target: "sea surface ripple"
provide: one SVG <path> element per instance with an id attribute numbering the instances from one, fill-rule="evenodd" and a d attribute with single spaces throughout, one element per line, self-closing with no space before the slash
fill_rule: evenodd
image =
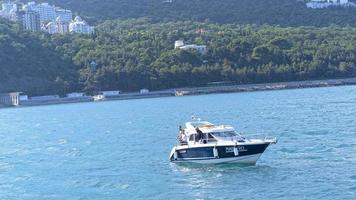
<path id="1" fill-rule="evenodd" d="M 59 199 L 85 200 L 89 199 L 258 199 L 356 199 L 356 86 L 351 86 L 225 94 L 118 101 L 4 109 L 0 109 L 0 199 Z M 279 140 L 277 145 L 270 146 L 255 166 L 217 165 L 179 165 L 168 162 L 168 155 L 175 142 L 178 126 L 189 120 L 193 113 L 206 120 L 216 123 L 231 124 L 245 134 L 266 133 L 277 136 Z"/>

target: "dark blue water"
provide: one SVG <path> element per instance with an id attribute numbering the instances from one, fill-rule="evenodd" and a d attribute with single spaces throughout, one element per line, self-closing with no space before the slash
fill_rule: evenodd
<path id="1" fill-rule="evenodd" d="M 164 98 L 76 104 L 8 109 L 0 109 L 0 199 L 136 199 L 318 199 L 356 199 L 356 86 L 292 90 Z M 178 125 L 190 119 L 192 113 L 212 122 L 230 124 L 246 133 L 269 133 L 279 137 L 279 144 L 270 146 L 255 166 L 217 165 L 204 166 L 176 165 L 168 161 L 169 152 L 175 143 Z"/>

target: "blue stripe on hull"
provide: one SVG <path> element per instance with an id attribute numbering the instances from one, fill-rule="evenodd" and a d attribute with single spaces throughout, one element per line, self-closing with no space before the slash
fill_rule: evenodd
<path id="1" fill-rule="evenodd" d="M 178 158 L 201 158 L 214 157 L 213 152 L 213 147 L 201 147 L 197 148 L 192 148 L 180 150 L 177 151 L 178 155 Z"/>

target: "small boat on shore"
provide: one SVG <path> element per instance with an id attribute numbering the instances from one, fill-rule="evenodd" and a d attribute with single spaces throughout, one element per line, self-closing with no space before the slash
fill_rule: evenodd
<path id="1" fill-rule="evenodd" d="M 270 144 L 277 144 L 277 138 L 264 135 L 263 136 L 259 135 L 248 136 L 243 136 L 235 131 L 234 127 L 227 125 L 215 125 L 206 121 L 196 120 L 194 117 L 193 121 L 185 123 L 185 128 L 180 128 L 180 133 L 177 138 L 180 143 L 172 148 L 169 158 L 171 162 L 189 162 L 205 164 L 212 163 L 232 163 L 255 164 L 262 154 Z"/>

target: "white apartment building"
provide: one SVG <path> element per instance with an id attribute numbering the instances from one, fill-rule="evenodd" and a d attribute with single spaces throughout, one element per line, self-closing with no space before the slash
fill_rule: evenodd
<path id="1" fill-rule="evenodd" d="M 60 17 L 63 22 L 70 23 L 72 21 L 73 15 L 71 10 L 61 9 L 62 8 L 57 8 L 55 11 L 56 14 L 56 18 Z"/>
<path id="2" fill-rule="evenodd" d="M 17 10 L 17 5 L 14 3 L 13 3 L 9 0 L 7 2 L 6 0 L 3 4 L 2 2 L 2 13 L 5 14 L 10 14 L 12 12 L 16 12 Z"/>
<path id="3" fill-rule="evenodd" d="M 82 20 L 79 16 L 72 20 L 73 16 L 72 11 L 53 6 L 47 3 L 43 3 L 37 4 L 33 1 L 27 3 L 22 6 L 22 10 L 19 12 L 17 12 L 17 5 L 9 0 L 3 0 L 2 6 L 2 10 L 0 10 L 0 17 L 4 17 L 15 22 L 18 18 L 22 23 L 24 28 L 28 30 L 38 31 L 42 30 L 54 35 L 56 33 L 62 34 L 70 32 L 86 34 L 94 34 L 94 27 L 88 25 L 86 21 Z"/>
<path id="4" fill-rule="evenodd" d="M 57 28 L 57 26 L 55 22 L 49 22 L 45 27 L 45 31 L 46 31 L 50 34 L 54 34 L 58 33 Z"/>
<path id="5" fill-rule="evenodd" d="M 36 4 L 35 2 L 28 2 L 27 4 L 23 6 L 24 11 L 25 10 L 29 10 L 34 11 L 38 13 L 40 17 L 40 22 L 43 23 L 49 21 L 54 21 L 56 18 L 55 6 L 50 5 L 47 3 Z"/>
<path id="6" fill-rule="evenodd" d="M 40 18 L 38 13 L 34 11 L 29 10 L 27 11 L 21 11 L 19 14 L 19 20 L 21 21 L 24 28 L 24 29 L 34 31 L 40 31 L 41 29 L 40 22 Z"/>
<path id="7" fill-rule="evenodd" d="M 207 50 L 207 46 L 205 45 L 199 45 L 193 44 L 185 45 L 183 41 L 182 40 L 179 40 L 175 41 L 175 49 L 179 49 L 177 48 L 184 50 L 188 50 L 193 49 L 198 51 L 199 53 L 204 54 L 205 54 Z"/>
<path id="8" fill-rule="evenodd" d="M 193 49 L 198 51 L 199 53 L 204 54 L 206 53 L 207 49 L 206 45 L 200 45 L 192 44 L 190 45 L 186 45 L 179 47 L 180 49 L 185 50 Z"/>
<path id="9" fill-rule="evenodd" d="M 182 46 L 184 46 L 184 41 L 182 40 L 177 40 L 176 42 L 175 40 L 175 44 L 174 48 L 176 49 Z"/>
<path id="10" fill-rule="evenodd" d="M 356 5 L 355 3 L 349 2 L 349 0 L 311 0 L 311 1 L 306 3 L 306 5 L 308 8 L 317 9 L 326 8 L 332 6 L 341 6 L 345 7 L 349 6 L 351 7 L 355 7 Z"/>
<path id="11" fill-rule="evenodd" d="M 70 93 L 66 94 L 66 97 L 69 98 L 76 98 L 85 97 L 86 96 L 85 93 L 79 92 L 72 92 L 74 93 Z"/>
<path id="12" fill-rule="evenodd" d="M 52 21 L 56 19 L 56 15 L 55 8 L 54 6 L 50 5 L 47 3 L 42 3 L 37 5 L 35 11 L 39 12 L 40 18 L 41 23 L 48 21 Z"/>
<path id="13" fill-rule="evenodd" d="M 25 11 L 32 10 L 30 11 L 34 11 L 35 10 L 37 5 L 36 4 L 35 2 L 31 1 L 32 2 L 28 2 L 28 3 L 23 5 L 22 9 Z"/>
<path id="14" fill-rule="evenodd" d="M 348 0 L 331 0 L 327 1 L 330 3 L 334 3 L 345 4 L 349 2 Z"/>
<path id="15" fill-rule="evenodd" d="M 310 2 L 326 3 L 336 3 L 345 4 L 349 2 L 349 0 L 310 0 Z"/>
<path id="16" fill-rule="evenodd" d="M 68 23 L 63 21 L 60 16 L 58 17 L 57 17 L 55 22 L 50 22 L 46 25 L 45 30 L 50 34 L 64 34 L 69 32 L 69 25 Z"/>
<path id="17" fill-rule="evenodd" d="M 69 25 L 68 23 L 63 21 L 61 17 L 60 16 L 56 18 L 57 32 L 57 33 L 62 34 L 68 33 L 69 31 Z"/>
<path id="18" fill-rule="evenodd" d="M 69 32 L 72 32 L 86 34 L 93 34 L 94 32 L 94 28 L 93 26 L 89 26 L 86 21 L 82 20 L 78 15 L 69 25 Z"/>
<path id="19" fill-rule="evenodd" d="M 8 0 L 3 3 L 2 4 L 2 10 L 0 12 L 0 16 L 1 16 L 7 19 L 12 21 L 16 21 L 17 19 L 17 13 L 16 15 L 17 10 L 17 6 L 14 2 L 13 4 L 10 0 Z"/>
<path id="20" fill-rule="evenodd" d="M 99 95 L 103 95 L 104 97 L 117 96 L 121 94 L 121 91 L 117 90 L 113 91 L 103 91 L 99 92 Z"/>

